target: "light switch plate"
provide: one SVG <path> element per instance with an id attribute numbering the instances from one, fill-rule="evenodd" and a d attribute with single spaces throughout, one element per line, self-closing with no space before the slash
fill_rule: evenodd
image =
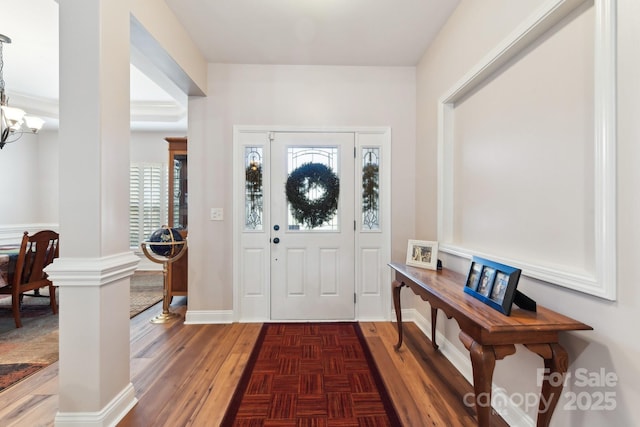
<path id="1" fill-rule="evenodd" d="M 210 220 L 215 221 L 221 221 L 224 219 L 223 208 L 211 208 L 210 215 Z"/>

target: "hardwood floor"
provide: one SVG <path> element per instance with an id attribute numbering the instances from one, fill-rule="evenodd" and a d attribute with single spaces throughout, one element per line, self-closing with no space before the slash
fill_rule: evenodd
<path id="1" fill-rule="evenodd" d="M 222 418 L 259 332 L 261 324 L 199 325 L 185 325 L 180 321 L 162 325 L 152 324 L 148 321 L 162 310 L 160 304 L 131 319 L 131 377 L 139 402 L 118 426 L 217 426 Z M 394 322 L 361 322 L 362 329 L 399 415 L 405 426 L 476 426 L 475 410 L 463 405 L 463 396 L 472 391 L 472 387 L 440 353 L 434 351 L 429 341 L 413 323 L 406 323 L 404 344 L 398 353 L 392 348 L 397 338 Z M 57 409 L 57 362 L 14 386 L 0 393 L 0 426 L 52 426 Z M 498 415 L 493 416 L 492 425 L 496 427 L 508 426 Z M 185 314 L 186 306 L 180 305 L 171 309 Z"/>

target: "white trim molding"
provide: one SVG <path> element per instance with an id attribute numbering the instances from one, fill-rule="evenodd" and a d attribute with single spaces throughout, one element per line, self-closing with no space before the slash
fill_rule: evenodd
<path id="1" fill-rule="evenodd" d="M 41 230 L 52 230 L 58 232 L 59 224 L 55 223 L 32 223 L 30 224 L 23 224 L 1 225 L 0 228 L 0 244 L 18 244 L 21 242 L 23 234 L 26 230 L 30 235 Z"/>
<path id="2" fill-rule="evenodd" d="M 234 315 L 232 310 L 187 310 L 184 324 L 229 324 L 233 323 Z"/>
<path id="3" fill-rule="evenodd" d="M 133 385 L 130 382 L 108 405 L 98 412 L 88 412 L 76 413 L 58 412 L 55 417 L 54 423 L 56 427 L 99 427 L 116 426 L 124 417 L 138 402 Z"/>
<path id="4" fill-rule="evenodd" d="M 131 252 L 124 252 L 97 258 L 58 258 L 51 264 L 44 269 L 55 286 L 84 287 L 99 287 L 131 276 L 134 272 L 139 262 L 139 258 Z"/>
<path id="5" fill-rule="evenodd" d="M 595 0 L 594 93 L 594 147 L 594 214 L 595 270 L 593 274 L 574 274 L 560 267 L 550 267 L 517 259 L 511 259 L 488 253 L 472 253 L 477 255 L 494 259 L 499 262 L 516 265 L 523 270 L 523 275 L 610 300 L 616 300 L 616 98 L 616 0 Z M 471 259 L 472 252 L 467 248 L 453 244 L 453 147 L 454 143 L 453 130 L 455 104 L 484 83 L 486 79 L 500 72 L 501 67 L 514 59 L 537 40 L 548 30 L 559 23 L 587 0 L 549 0 L 494 49 L 447 92 L 438 101 L 438 238 L 440 251 Z"/>

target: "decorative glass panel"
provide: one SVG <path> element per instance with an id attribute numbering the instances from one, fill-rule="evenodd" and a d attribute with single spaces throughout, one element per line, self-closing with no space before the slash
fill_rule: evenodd
<path id="1" fill-rule="evenodd" d="M 263 155 L 263 147 L 245 147 L 245 228 L 249 230 L 263 230 L 263 165 L 262 161 Z"/>
<path id="2" fill-rule="evenodd" d="M 335 231 L 339 230 L 338 217 L 338 206 L 340 185 L 337 168 L 338 162 L 338 147 L 288 147 L 288 177 L 286 185 L 286 190 L 288 205 L 288 229 L 302 231 Z"/>
<path id="3" fill-rule="evenodd" d="M 362 174 L 362 228 L 366 230 L 380 230 L 379 213 L 379 156 L 380 148 L 362 148 L 363 159 Z"/>
<path id="4" fill-rule="evenodd" d="M 173 216 L 172 220 L 173 228 L 180 229 L 187 229 L 188 207 L 187 174 L 187 154 L 176 154 L 173 158 L 173 192 Z"/>

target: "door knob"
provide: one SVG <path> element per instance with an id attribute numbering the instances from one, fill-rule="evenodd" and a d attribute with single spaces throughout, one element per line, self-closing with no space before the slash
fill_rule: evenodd
<path id="1" fill-rule="evenodd" d="M 276 244 L 278 244 L 280 241 L 281 240 L 277 237 L 273 239 L 273 243 Z"/>

